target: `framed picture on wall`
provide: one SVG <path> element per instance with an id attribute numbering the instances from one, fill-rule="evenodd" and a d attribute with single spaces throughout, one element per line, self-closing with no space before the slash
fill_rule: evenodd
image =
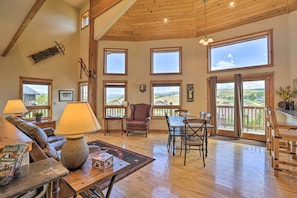
<path id="1" fill-rule="evenodd" d="M 192 84 L 187 84 L 187 102 L 193 102 L 194 100 L 194 85 Z"/>
<path id="2" fill-rule="evenodd" d="M 59 101 L 64 102 L 69 101 L 73 101 L 73 90 L 59 90 Z"/>

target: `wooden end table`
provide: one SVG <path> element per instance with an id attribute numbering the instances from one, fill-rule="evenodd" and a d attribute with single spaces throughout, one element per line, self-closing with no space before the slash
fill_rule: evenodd
<path id="1" fill-rule="evenodd" d="M 89 189 L 96 186 L 99 182 L 104 180 L 106 179 L 110 179 L 110 183 L 108 187 L 108 190 L 105 196 L 101 190 L 101 189 L 96 188 L 96 189 L 100 194 L 102 196 L 108 198 L 110 195 L 114 182 L 115 177 L 120 173 L 128 169 L 130 165 L 128 162 L 122 160 L 117 157 L 113 156 L 113 166 L 103 171 L 96 169 L 92 167 L 92 158 L 99 154 L 98 153 L 102 152 L 103 151 L 98 151 L 96 152 L 90 153 L 88 158 L 84 165 L 79 169 L 70 171 L 70 174 L 63 178 L 63 179 L 67 185 L 71 188 L 74 193 L 74 197 L 77 197 L 78 194 L 88 190 Z"/>
<path id="2" fill-rule="evenodd" d="M 121 122 L 121 134 L 123 134 L 124 129 L 123 124 L 124 126 L 124 117 L 122 116 L 107 116 L 104 118 L 105 124 L 105 129 L 104 134 L 105 136 L 108 132 L 109 134 L 108 123 L 110 120 L 120 120 Z"/>
<path id="3" fill-rule="evenodd" d="M 48 159 L 41 160 L 27 165 L 21 166 L 19 171 L 17 171 L 21 173 L 17 177 L 15 181 L 5 186 L 0 187 L 0 197 L 13 198 L 23 194 L 31 190 L 33 190 L 46 184 L 50 184 L 49 189 L 48 187 L 49 198 L 56 197 L 53 193 L 53 181 L 57 182 L 59 179 L 68 174 L 69 171 L 62 165 L 52 158 L 46 158 Z"/>

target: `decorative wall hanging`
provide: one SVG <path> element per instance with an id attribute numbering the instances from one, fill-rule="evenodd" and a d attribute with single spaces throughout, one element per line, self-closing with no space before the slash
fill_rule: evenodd
<path id="1" fill-rule="evenodd" d="M 71 90 L 59 90 L 59 101 L 64 102 L 69 101 L 73 101 L 73 91 Z"/>
<path id="2" fill-rule="evenodd" d="M 146 90 L 146 84 L 140 84 L 139 89 L 140 92 L 145 92 Z"/>
<path id="3" fill-rule="evenodd" d="M 192 84 L 187 84 L 187 102 L 193 102 L 194 100 L 194 85 Z"/>
<path id="4" fill-rule="evenodd" d="M 80 80 L 82 77 L 82 72 L 84 72 L 84 73 L 88 78 L 92 78 L 95 79 L 96 77 L 96 72 L 89 70 L 88 69 L 85 64 L 82 58 L 79 58 L 80 68 Z"/>
<path id="5" fill-rule="evenodd" d="M 56 45 L 47 49 L 36 53 L 29 56 L 30 57 L 31 57 L 34 62 L 34 64 L 58 54 L 62 53 L 64 55 L 65 48 L 64 45 L 55 41 Z"/>

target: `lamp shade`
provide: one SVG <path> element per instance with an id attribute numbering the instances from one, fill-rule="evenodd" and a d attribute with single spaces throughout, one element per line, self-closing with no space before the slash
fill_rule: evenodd
<path id="1" fill-rule="evenodd" d="M 70 102 L 72 103 L 67 103 L 67 104 L 60 118 L 59 122 L 55 131 L 56 134 L 67 136 L 82 134 L 88 133 L 95 132 L 101 129 L 101 127 L 98 121 L 91 108 L 87 102 Z"/>
<path id="2" fill-rule="evenodd" d="M 24 113 L 28 111 L 25 106 L 21 99 L 16 99 L 12 100 L 8 100 L 4 108 L 3 113 L 4 114 L 20 114 Z"/>

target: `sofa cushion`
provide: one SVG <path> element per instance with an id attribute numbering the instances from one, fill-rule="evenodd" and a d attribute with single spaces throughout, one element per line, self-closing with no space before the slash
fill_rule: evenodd
<path id="1" fill-rule="evenodd" d="M 61 150 L 66 140 L 66 138 L 62 136 L 56 135 L 52 136 L 49 136 L 48 139 L 48 143 L 57 150 Z"/>
<path id="2" fill-rule="evenodd" d="M 43 149 L 46 145 L 48 141 L 48 139 L 46 133 L 39 127 L 31 123 L 27 122 L 22 122 L 16 126 L 21 130 L 38 143 L 39 146 Z"/>
<path id="3" fill-rule="evenodd" d="M 18 117 L 14 116 L 8 116 L 7 115 L 6 120 L 15 126 L 16 126 L 21 123 L 26 121 L 24 121 L 24 120 Z"/>

